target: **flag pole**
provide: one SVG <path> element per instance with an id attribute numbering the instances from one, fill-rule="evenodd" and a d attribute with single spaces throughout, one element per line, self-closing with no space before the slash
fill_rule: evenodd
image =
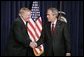
<path id="1" fill-rule="evenodd" d="M 60 7 L 59 11 L 62 11 L 62 1 L 60 1 Z M 61 19 L 62 14 L 60 12 L 59 15 L 58 19 Z"/>

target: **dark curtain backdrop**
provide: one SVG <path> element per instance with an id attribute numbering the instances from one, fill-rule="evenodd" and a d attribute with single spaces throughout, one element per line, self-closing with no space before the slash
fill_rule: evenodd
<path id="1" fill-rule="evenodd" d="M 66 16 L 68 23 L 70 31 L 71 39 L 71 50 L 72 56 L 83 56 L 83 1 L 62 1 L 62 8 L 61 6 L 62 11 L 66 12 Z M 4 56 L 6 47 L 9 37 L 8 38 L 9 34 L 11 25 L 13 23 L 14 19 L 16 19 L 18 16 L 18 12 L 20 8 L 25 6 L 26 7 L 30 8 L 31 10 L 32 2 L 33 1 L 1 1 L 1 56 Z M 58 9 L 59 11 L 60 9 L 60 1 L 39 1 L 40 3 L 40 7 L 41 5 L 40 9 L 41 11 L 41 15 L 43 19 L 43 23 L 45 23 L 47 21 L 46 16 L 46 9 L 50 7 L 54 7 Z"/>

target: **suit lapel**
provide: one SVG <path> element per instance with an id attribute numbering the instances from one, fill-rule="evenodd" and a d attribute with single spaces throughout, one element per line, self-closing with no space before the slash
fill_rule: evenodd
<path id="1" fill-rule="evenodd" d="M 51 35 L 55 35 L 58 33 L 58 32 L 60 28 L 60 23 L 58 19 L 56 23 L 54 30 L 55 29 L 53 34 L 52 34 L 51 29 L 51 24 L 49 24 L 50 26 L 48 27 L 50 27 L 49 31 L 50 29 Z"/>
<path id="2" fill-rule="evenodd" d="M 25 24 L 24 23 L 21 18 L 19 18 L 21 23 L 23 27 L 23 30 L 27 36 L 28 38 L 29 36 L 27 30 L 27 28 Z"/>
<path id="3" fill-rule="evenodd" d="M 59 20 L 58 19 L 55 27 L 55 30 L 56 34 L 59 32 L 60 28 L 60 24 L 61 24 Z"/>

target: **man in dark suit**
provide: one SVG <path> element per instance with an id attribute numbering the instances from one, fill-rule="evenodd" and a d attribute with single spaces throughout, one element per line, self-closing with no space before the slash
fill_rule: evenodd
<path id="1" fill-rule="evenodd" d="M 58 10 L 55 8 L 49 8 L 47 11 L 47 18 L 49 22 L 49 25 L 48 23 L 44 25 L 44 26 L 41 38 L 39 40 L 37 43 L 37 46 L 39 46 L 41 42 L 42 44 L 43 42 L 47 44 L 44 45 L 46 46 L 45 49 L 48 49 L 44 52 L 47 53 L 47 56 L 71 56 L 71 52 L 70 41 L 70 37 L 67 25 L 68 24 L 62 21 L 58 20 Z M 34 44 L 34 42 L 32 42 L 30 43 Z M 31 47 L 35 47 L 33 46 L 31 45 Z"/>
<path id="2" fill-rule="evenodd" d="M 9 39 L 9 42 L 7 48 L 7 56 L 34 56 L 34 54 L 32 48 L 30 46 L 30 41 L 31 41 L 28 34 L 27 30 L 26 23 L 31 17 L 31 11 L 27 8 L 24 7 L 20 9 L 19 14 L 20 17 L 16 19 L 15 20 L 11 29 L 10 37 L 11 36 Z"/>

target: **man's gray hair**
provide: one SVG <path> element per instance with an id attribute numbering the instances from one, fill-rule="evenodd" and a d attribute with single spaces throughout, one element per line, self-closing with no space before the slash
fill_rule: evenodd
<path id="1" fill-rule="evenodd" d="M 48 10 L 51 10 L 57 17 L 59 12 L 56 8 L 55 8 L 48 8 Z"/>

